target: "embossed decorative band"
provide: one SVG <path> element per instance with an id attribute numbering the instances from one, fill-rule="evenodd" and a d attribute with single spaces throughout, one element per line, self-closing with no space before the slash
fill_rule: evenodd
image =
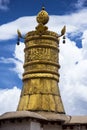
<path id="1" fill-rule="evenodd" d="M 29 79 L 33 78 L 31 79 L 36 78 L 48 78 L 56 80 L 58 83 L 59 81 L 59 79 L 57 75 L 46 73 L 37 73 L 39 74 L 35 73 L 37 74 L 28 74 L 23 77 L 23 80 Z"/>
<path id="2" fill-rule="evenodd" d="M 24 76 L 28 74 L 35 74 L 38 73 L 36 74 L 41 73 L 43 74 L 44 73 L 56 74 L 54 75 L 60 76 L 58 72 L 56 72 L 49 70 L 51 71 L 47 70 L 30 70 L 26 72 L 22 75 Z"/>
<path id="3" fill-rule="evenodd" d="M 56 46 L 45 44 L 40 45 L 36 44 L 37 45 L 32 45 L 25 48 L 24 51 L 24 52 L 28 50 L 28 49 L 35 48 L 49 48 L 56 49 L 59 53 L 59 50 L 57 46 Z"/>
<path id="4" fill-rule="evenodd" d="M 40 35 L 36 35 L 34 36 L 27 36 L 27 38 L 25 40 L 25 45 L 26 43 L 26 42 L 30 41 L 36 39 L 34 40 L 38 39 L 41 40 L 39 39 L 44 39 L 56 41 L 58 43 L 59 43 L 58 38 L 58 37 L 51 36 L 47 35 L 39 36 Z"/>
<path id="5" fill-rule="evenodd" d="M 43 64 L 52 65 L 57 67 L 60 68 L 60 65 L 57 63 L 49 61 L 47 61 L 41 60 L 43 61 L 35 60 L 37 61 L 26 62 L 23 67 L 25 67 L 29 65 L 38 64 Z"/>
<path id="6" fill-rule="evenodd" d="M 52 36 L 58 38 L 58 34 L 56 32 L 50 31 L 45 31 L 45 34 L 44 35 Z M 37 31 L 31 31 L 27 33 L 26 38 L 32 36 L 38 35 Z"/>

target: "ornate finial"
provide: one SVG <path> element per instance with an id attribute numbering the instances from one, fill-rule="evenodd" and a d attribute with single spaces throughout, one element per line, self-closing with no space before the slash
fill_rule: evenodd
<path id="1" fill-rule="evenodd" d="M 65 44 L 65 40 L 66 38 L 65 37 L 66 27 L 65 25 L 61 31 L 61 35 L 63 36 L 63 44 Z"/>
<path id="2" fill-rule="evenodd" d="M 20 33 L 19 29 L 17 29 L 18 38 L 17 39 L 17 45 L 21 44 L 20 43 L 21 31 Z"/>
<path id="3" fill-rule="evenodd" d="M 65 39 L 66 39 L 65 35 L 66 31 L 66 26 L 64 26 L 61 31 L 61 35 L 59 35 L 59 37 L 63 36 L 63 42 L 65 45 Z"/>
<path id="4" fill-rule="evenodd" d="M 49 20 L 49 16 L 47 12 L 45 11 L 45 7 L 42 7 L 42 9 L 38 14 L 36 19 L 39 24 L 43 24 L 44 26 Z"/>
<path id="5" fill-rule="evenodd" d="M 63 36 L 65 34 L 66 30 L 66 26 L 65 25 L 61 31 L 61 36 Z"/>
<path id="6" fill-rule="evenodd" d="M 24 38 L 18 28 L 17 30 L 18 37 L 17 40 L 17 45 L 21 44 L 20 43 L 20 38 L 23 38 L 24 40 Z"/>

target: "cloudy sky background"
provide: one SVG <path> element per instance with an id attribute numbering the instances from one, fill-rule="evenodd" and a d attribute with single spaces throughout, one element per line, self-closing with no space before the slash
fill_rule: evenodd
<path id="1" fill-rule="evenodd" d="M 9 0 L 0 0 L 0 114 L 2 114 L 9 111 L 15 111 L 17 107 L 19 99 L 22 86 L 23 63 L 24 59 L 24 52 L 23 54 L 24 44 L 22 40 L 21 43 L 18 47 L 16 44 L 17 40 L 17 29 L 19 29 L 24 36 L 28 31 L 34 30 L 37 25 L 36 18 L 37 13 L 39 12 L 43 4 L 45 5 L 46 9 L 50 16 L 50 20 L 48 24 L 49 30 L 56 31 L 59 35 L 63 26 L 66 25 L 67 29 L 66 36 L 66 44 L 62 44 L 62 37 L 60 40 L 60 63 L 61 67 L 60 72 L 60 81 L 59 86 L 66 113 L 66 114 L 71 115 L 87 115 L 87 0 L 72 0 L 74 1 L 68 0 L 51 0 L 53 1 L 47 0 L 31 0 L 33 1 L 25 0 L 13 0 L 15 1 Z"/>

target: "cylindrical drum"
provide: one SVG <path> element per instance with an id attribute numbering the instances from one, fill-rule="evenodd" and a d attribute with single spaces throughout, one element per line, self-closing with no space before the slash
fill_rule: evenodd
<path id="1" fill-rule="evenodd" d="M 37 111 L 47 111 L 60 113 L 64 113 L 64 109 L 62 103 L 58 86 L 59 76 L 59 75 L 58 71 L 60 67 L 58 62 L 59 60 L 59 51 L 58 47 L 59 43 L 58 36 L 55 32 L 47 31 L 46 30 L 45 35 L 38 35 L 36 31 L 32 31 L 32 32 L 27 33 L 25 39 L 25 51 L 24 49 L 25 55 L 24 69 L 23 80 L 23 87 L 20 100 L 18 107 L 18 110 L 22 110 Z"/>

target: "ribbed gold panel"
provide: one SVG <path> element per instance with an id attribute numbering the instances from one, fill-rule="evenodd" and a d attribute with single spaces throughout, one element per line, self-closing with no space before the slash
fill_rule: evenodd
<path id="1" fill-rule="evenodd" d="M 59 42 L 58 40 L 58 36 L 56 33 L 48 31 L 46 31 L 45 35 L 42 35 L 40 36 L 34 31 L 27 33 L 25 40 L 25 61 L 24 66 L 23 83 L 23 87 L 18 107 L 17 111 L 18 110 L 37 111 L 51 111 L 59 113 L 64 113 L 64 110 L 60 95 L 59 89 L 58 86 L 59 77 L 58 70 L 60 67 L 58 62 L 59 60 L 59 53 L 58 46 Z"/>

